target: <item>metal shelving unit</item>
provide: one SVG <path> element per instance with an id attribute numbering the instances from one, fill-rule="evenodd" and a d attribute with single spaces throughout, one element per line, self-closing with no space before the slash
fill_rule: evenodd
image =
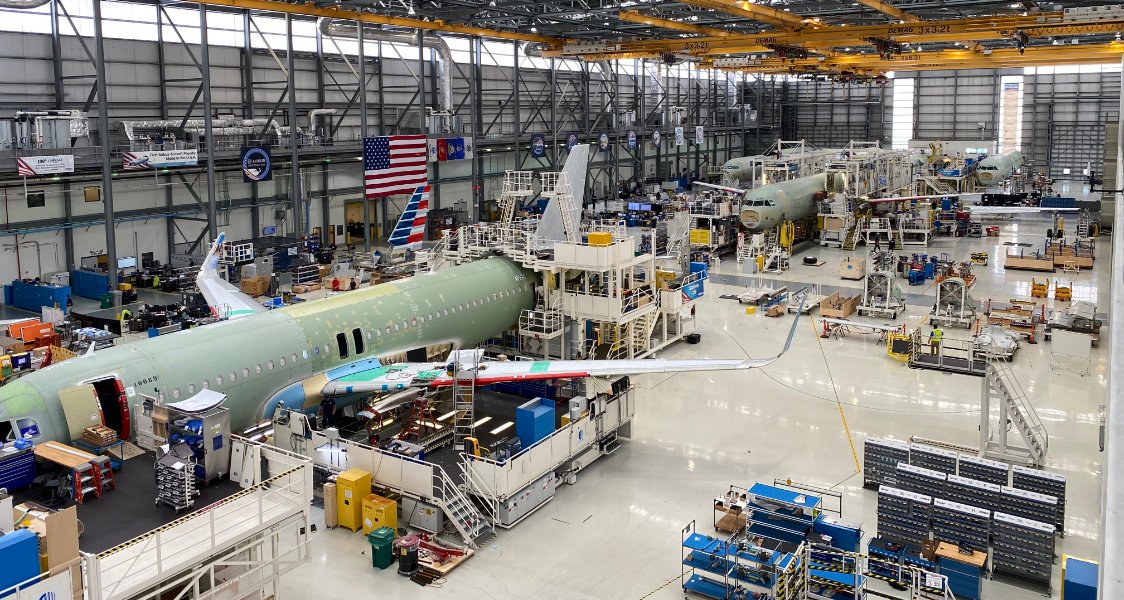
<path id="1" fill-rule="evenodd" d="M 878 490 L 877 527 L 878 535 L 919 545 L 929 539 L 929 526 L 932 504 L 932 497 L 885 485 L 881 485 Z"/>
<path id="2" fill-rule="evenodd" d="M 1050 589 L 1054 556 L 1055 533 L 1053 525 L 1020 517 L 1002 512 L 994 512 L 993 516 L 992 529 L 992 565 L 994 573 L 1010 575 L 1040 584 Z"/>
<path id="3" fill-rule="evenodd" d="M 1031 520 L 1054 524 L 1058 510 L 1057 498 L 1053 496 L 1009 487 L 1003 487 L 1000 503 L 1003 512 Z"/>
<path id="4" fill-rule="evenodd" d="M 194 472 L 196 463 L 193 457 L 193 451 L 188 445 L 180 443 L 173 446 L 171 450 L 156 460 L 155 467 L 155 474 L 157 494 L 155 500 L 156 504 L 164 504 L 172 507 L 178 512 L 193 505 L 196 497 L 200 492 L 196 489 Z"/>
<path id="5" fill-rule="evenodd" d="M 304 263 L 291 266 L 292 280 L 292 284 L 306 284 L 319 282 L 319 265 L 314 263 Z"/>
<path id="6" fill-rule="evenodd" d="M 959 455 L 955 452 L 936 447 L 918 443 L 911 443 L 909 449 L 909 464 L 947 474 L 956 474 L 957 459 Z"/>
<path id="7" fill-rule="evenodd" d="M 954 475 L 948 475 L 946 481 L 946 486 L 944 498 L 958 503 L 988 510 L 994 510 L 1001 508 L 1000 502 L 1002 487 L 996 484 Z"/>
<path id="8" fill-rule="evenodd" d="M 1012 471 L 1012 487 L 1042 494 L 1054 496 L 1057 501 L 1057 512 L 1054 519 L 1050 522 L 1054 524 L 1058 533 L 1064 537 L 1064 527 L 1066 496 L 1066 477 L 1060 474 L 1021 466 L 1013 466 Z"/>
<path id="9" fill-rule="evenodd" d="M 892 484 L 896 483 L 895 474 L 897 463 L 909 463 L 909 444 L 896 440 L 874 437 L 867 437 L 864 444 L 864 478 L 863 487 L 876 488 L 883 483 Z"/>
<path id="10" fill-rule="evenodd" d="M 933 499 L 932 521 L 934 538 L 952 543 L 964 548 L 986 551 L 989 541 L 990 525 L 992 512 L 972 506 L 940 499 Z"/>
<path id="11" fill-rule="evenodd" d="M 898 463 L 896 470 L 897 487 L 905 490 L 927 495 L 931 497 L 943 497 L 945 493 L 947 475 L 945 473 L 904 463 Z"/>
<path id="12" fill-rule="evenodd" d="M 1002 486 L 1009 486 L 1010 474 L 1010 466 L 1006 463 L 964 454 L 959 454 L 959 467 L 957 472 L 959 476 Z"/>

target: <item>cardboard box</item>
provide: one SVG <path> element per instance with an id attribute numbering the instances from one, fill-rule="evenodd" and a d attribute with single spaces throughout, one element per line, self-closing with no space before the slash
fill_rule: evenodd
<path id="1" fill-rule="evenodd" d="M 252 277 L 250 278 L 245 278 L 241 280 L 241 291 L 252 297 L 262 296 L 268 293 L 271 277 Z"/>
<path id="2" fill-rule="evenodd" d="M 861 299 L 861 295 L 845 298 L 837 292 L 834 292 L 820 303 L 820 313 L 822 317 L 833 318 L 845 318 L 854 313 Z"/>

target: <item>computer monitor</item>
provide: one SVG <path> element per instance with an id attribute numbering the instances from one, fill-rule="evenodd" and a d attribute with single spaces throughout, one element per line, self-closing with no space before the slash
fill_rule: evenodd
<path id="1" fill-rule="evenodd" d="M 637 211 L 641 210 L 641 205 L 638 203 L 628 203 L 628 210 Z"/>
<path id="2" fill-rule="evenodd" d="M 136 257 L 128 256 L 122 257 L 117 259 L 118 269 L 136 268 L 137 262 Z"/>
<path id="3" fill-rule="evenodd" d="M 652 209 L 652 205 L 650 204 L 641 204 L 640 206 L 640 210 L 643 211 L 651 211 Z"/>

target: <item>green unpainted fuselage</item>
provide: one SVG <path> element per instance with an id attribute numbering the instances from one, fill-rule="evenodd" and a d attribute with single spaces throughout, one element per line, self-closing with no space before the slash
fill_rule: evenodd
<path id="1" fill-rule="evenodd" d="M 319 389 L 334 375 L 344 376 L 349 365 L 420 348 L 447 343 L 469 348 L 516 324 L 521 311 L 534 307 L 534 276 L 505 258 L 491 258 L 433 273 L 379 285 L 237 319 L 111 348 L 53 365 L 0 387 L 0 421 L 22 418 L 34 418 L 40 434 L 35 442 L 52 439 L 69 442 L 68 428 L 59 399 L 59 390 L 115 376 L 122 381 L 132 407 L 141 393 L 175 403 L 206 387 L 226 394 L 233 428 L 237 431 L 271 414 L 279 401 L 292 408 L 295 403 L 307 408 L 319 402 Z"/>

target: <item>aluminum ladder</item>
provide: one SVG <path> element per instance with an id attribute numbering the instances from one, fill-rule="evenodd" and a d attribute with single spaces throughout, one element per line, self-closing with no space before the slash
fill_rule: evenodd
<path id="1" fill-rule="evenodd" d="M 980 435 L 980 450 L 983 457 L 1040 467 L 1044 466 L 1048 451 L 1049 437 L 1044 425 L 1008 366 L 998 360 L 989 360 L 982 385 Z M 1017 429 L 1022 437 L 1025 447 L 1010 444 L 1008 438 L 1008 423 Z M 990 415 L 993 404 L 998 408 L 998 424 L 995 428 L 993 439 Z"/>

